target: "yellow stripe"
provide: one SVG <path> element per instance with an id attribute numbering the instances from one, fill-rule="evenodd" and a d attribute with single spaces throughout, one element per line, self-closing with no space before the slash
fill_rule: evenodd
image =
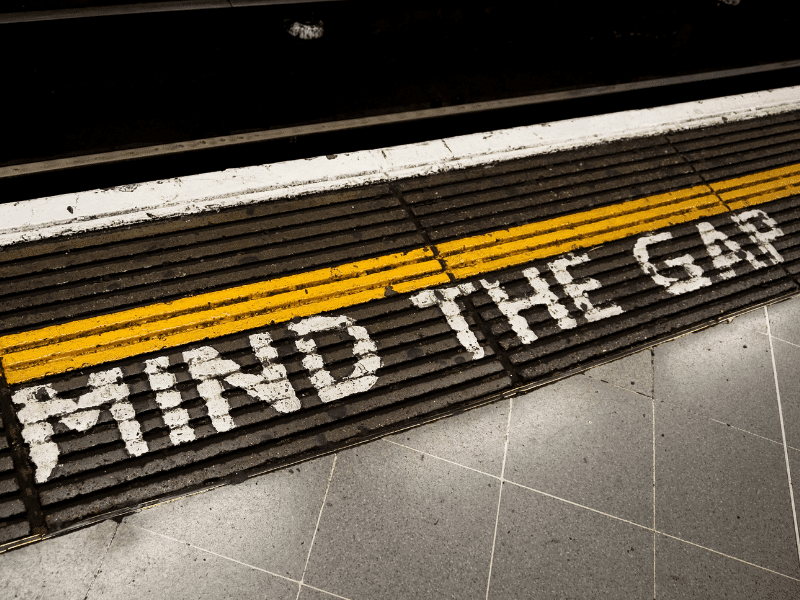
<path id="1" fill-rule="evenodd" d="M 423 248 L 218 291 L 48 327 L 0 338 L 2 361 L 8 384 L 17 384 L 60 373 L 252 329 L 384 298 L 389 285 L 395 293 L 406 293 L 448 283 L 451 277 L 462 279 L 605 243 L 800 193 L 800 164 L 728 180 L 606 206 L 544 221 L 443 243 L 433 249 Z"/>
<path id="2" fill-rule="evenodd" d="M 709 189 L 703 186 L 681 192 L 664 194 L 558 218 L 558 227 L 552 227 L 549 221 L 514 228 L 515 236 L 491 234 L 476 236 L 441 245 L 439 251 L 448 268 L 456 278 L 464 278 L 525 263 L 533 260 L 603 243 L 720 213 L 727 210 L 714 195 L 705 194 Z"/>

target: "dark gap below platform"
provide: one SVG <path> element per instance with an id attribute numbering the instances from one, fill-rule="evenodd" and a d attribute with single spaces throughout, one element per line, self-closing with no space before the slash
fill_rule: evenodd
<path id="1" fill-rule="evenodd" d="M 6 68 L 7 115 L 0 166 L 398 112 L 451 106 L 800 59 L 789 20 L 779 18 L 780 8 L 767 1 L 730 6 L 713 0 L 683 1 L 660 5 L 591 2 L 535 4 L 476 2 L 403 3 L 331 2 L 132 15 L 1 25 L 0 52 L 15 59 Z M 800 83 L 800 68 L 783 71 L 419 121 L 283 139 L 0 180 L 0 197 L 4 202 L 244 166 L 381 147 L 483 131 L 792 85 Z M 298 40 L 284 31 L 285 19 L 323 19 L 326 33 L 318 40 Z"/>

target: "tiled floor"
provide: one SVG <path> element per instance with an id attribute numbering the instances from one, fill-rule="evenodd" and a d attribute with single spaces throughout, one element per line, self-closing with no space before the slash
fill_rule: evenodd
<path id="1" fill-rule="evenodd" d="M 795 474 L 794 495 L 800 499 L 800 297 L 658 346 L 532 392 L 234 486 L 221 487 L 0 556 L 0 597 L 6 599 L 260 599 L 575 598 L 800 598 L 800 557 L 789 472 Z"/>

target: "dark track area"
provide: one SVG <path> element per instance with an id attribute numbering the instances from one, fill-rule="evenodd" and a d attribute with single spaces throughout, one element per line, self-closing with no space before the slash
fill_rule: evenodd
<path id="1" fill-rule="evenodd" d="M 744 2 L 735 6 L 711 1 L 632 7 L 627 3 L 574 3 L 520 8 L 516 3 L 402 3 L 332 2 L 117 16 L 1 25 L 0 52 L 14 59 L 6 63 L 6 121 L 0 157 L 3 166 L 292 126 L 448 106 L 800 59 L 790 26 L 774 2 Z M 187 154 L 0 180 L 0 199 L 4 202 L 240 166 L 387 146 L 467 133 L 792 85 L 800 82 L 800 68 L 770 73 L 420 121 L 284 139 Z M 326 32 L 320 40 L 300 41 L 284 31 L 285 19 L 323 19 Z"/>

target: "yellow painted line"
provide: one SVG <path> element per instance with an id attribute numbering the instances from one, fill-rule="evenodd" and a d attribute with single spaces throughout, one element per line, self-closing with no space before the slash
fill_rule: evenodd
<path id="1" fill-rule="evenodd" d="M 329 269 L 324 269 L 271 281 L 263 284 L 275 293 L 268 295 L 256 285 L 246 286 L 252 294 L 241 296 L 237 287 L 232 291 L 238 302 L 215 305 L 207 301 L 207 296 L 219 297 L 220 291 L 181 300 L 179 310 L 175 310 L 175 303 L 162 303 L 146 307 L 141 311 L 134 309 L 9 336 L 0 340 L 0 347 L 4 348 L 3 365 L 8 383 L 18 383 L 46 376 L 211 338 L 363 303 L 384 297 L 388 286 L 400 293 L 448 283 L 449 279 L 438 261 L 431 260 L 431 249 L 421 249 L 408 253 L 391 255 Z M 378 263 L 390 263 L 393 258 L 400 266 L 371 273 L 364 271 Z M 336 281 L 335 277 L 345 272 L 358 272 L 360 266 L 362 274 Z M 157 320 L 151 319 L 153 310 L 159 308 L 164 312 L 164 318 Z M 195 312 L 186 310 L 187 300 L 194 300 Z M 410 256 L 427 260 L 403 264 Z M 144 324 L 135 320 L 141 312 L 148 318 Z M 307 287 L 303 287 L 303 280 L 313 282 Z M 84 325 L 84 335 L 79 334 L 80 325 Z M 326 283 L 321 274 L 328 276 Z"/>
<path id="2" fill-rule="evenodd" d="M 595 245 L 725 212 L 727 208 L 704 185 L 679 192 L 663 194 L 559 218 L 559 227 L 552 227 L 547 221 L 515 228 L 499 235 L 495 232 L 439 245 L 438 250 L 449 271 L 459 279 L 521 264 L 537 259 Z"/>
<path id="3" fill-rule="evenodd" d="M 793 194 L 800 193 L 800 165 L 790 165 L 792 166 L 772 170 L 748 176 L 710 184 L 709 185 L 727 205 L 732 210 L 737 210 L 787 196 Z"/>
<path id="4" fill-rule="evenodd" d="M 433 252 L 424 248 L 405 253 L 388 255 L 331 268 L 323 269 L 198 295 L 178 300 L 153 304 L 143 307 L 75 321 L 63 324 L 6 336 L 0 338 L 0 353 L 14 352 L 55 342 L 60 342 L 119 329 L 127 325 L 152 323 L 192 313 L 202 309 L 220 309 L 242 303 L 296 290 L 304 290 L 335 281 L 350 281 L 381 270 L 428 261 L 433 258 Z"/>
<path id="5" fill-rule="evenodd" d="M 384 298 L 389 287 L 396 293 L 407 293 L 478 275 L 676 225 L 800 193 L 800 164 L 606 206 L 534 223 L 439 244 L 433 248 L 421 248 L 266 281 L 52 326 L 0 338 L 0 352 L 8 384 L 18 384 L 48 376 L 278 323 Z"/>

